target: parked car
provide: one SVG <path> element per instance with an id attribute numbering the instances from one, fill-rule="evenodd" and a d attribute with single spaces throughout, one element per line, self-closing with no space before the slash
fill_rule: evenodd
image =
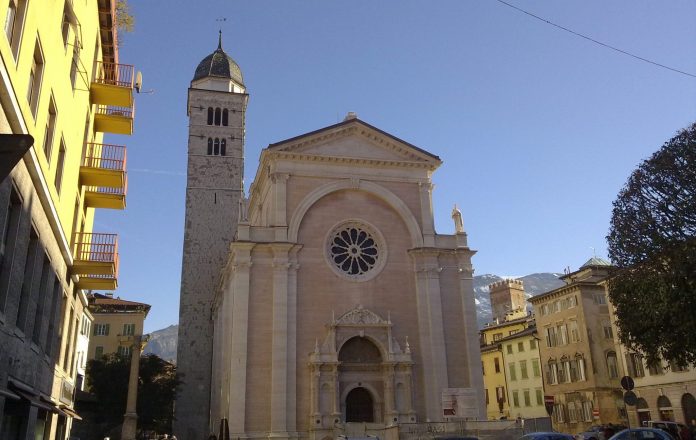
<path id="1" fill-rule="evenodd" d="M 666 431 L 676 440 L 680 440 L 680 434 L 681 429 L 685 427 L 684 425 L 679 423 L 668 421 L 647 421 L 642 424 L 646 427 L 654 428 Z"/>
<path id="2" fill-rule="evenodd" d="M 585 431 L 576 435 L 576 440 L 607 440 L 607 433 L 609 433 L 609 437 L 622 430 L 628 427 L 621 425 L 608 424 L 606 425 L 594 425 L 589 428 Z"/>
<path id="3" fill-rule="evenodd" d="M 534 432 L 532 433 L 528 433 L 518 439 L 521 440 L 575 440 L 575 437 L 572 435 L 563 433 L 555 432 Z"/>
<path id="4" fill-rule="evenodd" d="M 674 438 L 665 430 L 653 428 L 633 428 L 629 429 L 624 429 L 613 436 L 608 440 L 674 440 Z"/>

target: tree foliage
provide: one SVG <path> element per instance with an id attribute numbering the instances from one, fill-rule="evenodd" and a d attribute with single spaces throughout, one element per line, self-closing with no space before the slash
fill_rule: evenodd
<path id="1" fill-rule="evenodd" d="M 609 255 L 617 269 L 609 283 L 609 295 L 615 307 L 620 339 L 631 349 L 644 353 L 649 363 L 664 359 L 681 365 L 696 364 L 696 123 L 679 132 L 633 172 L 614 202 L 608 243 Z"/>
<path id="2" fill-rule="evenodd" d="M 137 401 L 138 429 L 143 430 L 151 430 L 159 432 L 172 432 L 173 407 L 177 387 L 180 382 L 176 377 L 176 367 L 153 354 L 140 357 L 138 393 Z M 88 388 L 97 398 L 99 413 L 102 419 L 98 422 L 105 422 L 109 425 L 114 425 L 122 423 L 126 407 L 127 393 L 130 368 L 130 358 L 113 354 L 102 358 L 88 361 L 87 368 Z"/>
<path id="3" fill-rule="evenodd" d="M 117 0 L 116 5 L 116 9 L 115 22 L 117 27 L 119 31 L 126 32 L 132 32 L 134 28 L 135 20 L 131 13 L 129 4 L 128 4 L 127 0 Z"/>

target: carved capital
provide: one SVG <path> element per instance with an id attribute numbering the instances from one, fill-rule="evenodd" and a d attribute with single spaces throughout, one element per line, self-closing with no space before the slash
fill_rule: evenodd
<path id="1" fill-rule="evenodd" d="M 273 184 L 274 183 L 285 183 L 289 178 L 290 174 L 286 173 L 281 173 L 275 172 L 270 174 L 270 178 Z"/>

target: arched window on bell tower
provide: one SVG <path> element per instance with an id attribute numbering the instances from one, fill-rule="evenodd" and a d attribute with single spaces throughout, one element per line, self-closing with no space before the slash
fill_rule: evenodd
<path id="1" fill-rule="evenodd" d="M 219 138 L 215 138 L 214 142 L 213 155 L 217 156 L 218 155 L 220 154 L 220 142 Z"/>
<path id="2" fill-rule="evenodd" d="M 215 118 L 214 125 L 219 126 L 221 125 L 221 109 L 219 108 L 215 108 Z"/>
<path id="3" fill-rule="evenodd" d="M 228 126 L 228 118 L 229 114 L 228 109 L 223 109 L 222 116 L 222 125 L 224 126 Z"/>
<path id="4" fill-rule="evenodd" d="M 212 107 L 208 107 L 207 112 L 207 125 L 213 125 L 213 112 L 214 112 Z"/>
<path id="5" fill-rule="evenodd" d="M 222 156 L 226 156 L 226 139 L 224 138 L 222 138 L 220 142 L 220 155 Z"/>
<path id="6" fill-rule="evenodd" d="M 212 155 L 213 151 L 213 140 L 212 138 L 208 138 L 207 149 L 207 153 L 208 155 Z"/>

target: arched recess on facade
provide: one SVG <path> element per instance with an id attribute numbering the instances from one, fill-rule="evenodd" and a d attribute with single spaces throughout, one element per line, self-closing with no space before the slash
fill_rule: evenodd
<path id="1" fill-rule="evenodd" d="M 288 225 L 288 238 L 290 242 L 297 242 L 300 227 L 303 219 L 309 209 L 319 200 L 329 194 L 343 190 L 358 190 L 367 192 L 380 198 L 388 204 L 397 212 L 404 222 L 408 230 L 411 241 L 413 247 L 423 247 L 423 239 L 420 226 L 413 214 L 403 201 L 391 191 L 379 185 L 369 181 L 357 181 L 345 179 L 339 181 L 328 183 L 316 189 L 310 193 L 302 200 L 293 214 Z"/>
<path id="2" fill-rule="evenodd" d="M 651 420 L 650 410 L 647 401 L 643 398 L 639 398 L 636 403 L 636 408 L 638 420 L 641 425 L 644 422 Z"/>
<path id="3" fill-rule="evenodd" d="M 685 393 L 682 397 L 681 401 L 682 407 L 685 423 L 690 425 L 692 420 L 696 420 L 696 399 L 693 395 L 689 393 Z"/>
<path id="4" fill-rule="evenodd" d="M 659 414 L 660 420 L 665 421 L 674 421 L 674 415 L 672 406 L 671 402 L 667 396 L 662 395 L 657 398 L 657 406 Z"/>

